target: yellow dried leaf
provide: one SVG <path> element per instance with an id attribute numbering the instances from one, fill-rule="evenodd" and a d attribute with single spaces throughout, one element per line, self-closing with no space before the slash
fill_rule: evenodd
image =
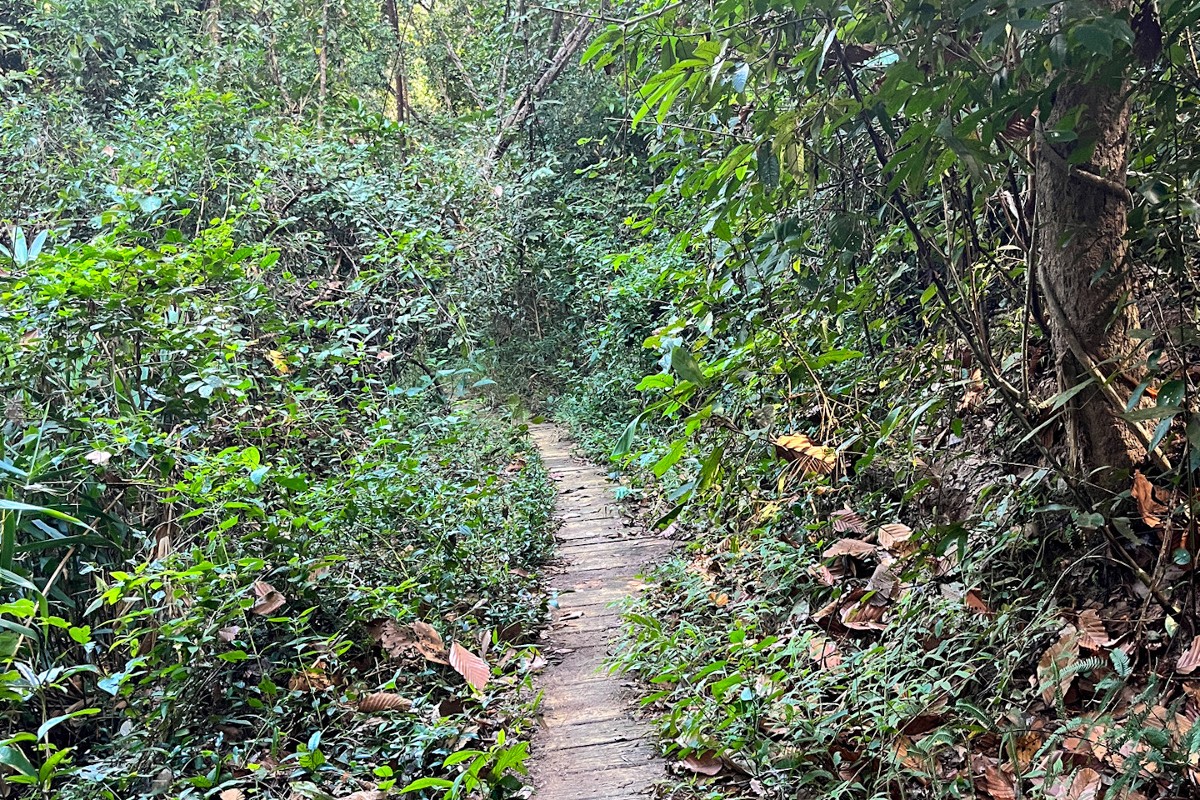
<path id="1" fill-rule="evenodd" d="M 785 461 L 797 463 L 804 471 L 822 475 L 831 473 L 836 465 L 836 453 L 834 449 L 814 444 L 808 436 L 801 434 L 794 434 L 777 437 L 772 442 L 778 457 Z"/>
<path id="2" fill-rule="evenodd" d="M 281 376 L 290 373 L 291 369 L 286 357 L 283 353 L 277 350 L 272 350 L 267 353 L 267 357 L 272 365 Z"/>

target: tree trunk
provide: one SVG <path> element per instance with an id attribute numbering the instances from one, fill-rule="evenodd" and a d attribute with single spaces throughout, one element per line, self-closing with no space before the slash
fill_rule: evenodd
<path id="1" fill-rule="evenodd" d="M 219 47 L 221 43 L 221 29 L 220 25 L 221 7 L 221 0 L 206 0 L 205 7 L 205 27 L 208 34 L 213 45 Z"/>
<path id="2" fill-rule="evenodd" d="M 291 113 L 291 99 L 286 92 L 279 66 L 276 43 L 277 39 L 274 27 L 274 22 L 268 9 L 264 8 L 257 17 L 259 24 L 266 33 L 265 51 L 268 70 L 272 81 L 278 91 L 280 100 L 284 103 L 285 110 Z"/>
<path id="3" fill-rule="evenodd" d="M 404 52 L 404 32 L 396 0 L 384 0 L 383 7 L 384 14 L 394 35 L 396 43 L 396 52 L 392 78 L 393 90 L 395 101 L 395 118 L 397 122 L 403 122 L 406 117 L 406 111 L 408 106 L 407 95 Z"/>
<path id="4" fill-rule="evenodd" d="M 482 170 L 485 179 L 491 171 L 507 151 L 535 109 L 536 104 L 572 61 L 587 41 L 593 28 L 593 22 L 585 19 L 580 22 L 562 42 L 536 81 L 522 90 L 506 115 L 501 119 L 496 136 L 487 154 Z"/>
<path id="5" fill-rule="evenodd" d="M 1040 129 L 1053 128 L 1065 115 L 1082 106 L 1076 129 L 1079 138 L 1069 145 L 1052 145 L 1039 133 L 1036 173 L 1036 205 L 1038 280 L 1047 303 L 1060 392 L 1092 378 L 1095 383 L 1074 396 L 1066 412 L 1070 465 L 1084 472 L 1098 470 L 1096 480 L 1109 487 L 1119 486 L 1136 464 L 1144 459 L 1147 451 L 1132 424 L 1120 418 L 1113 388 L 1122 391 L 1124 383 L 1136 382 L 1144 371 L 1132 333 L 1138 326 L 1138 314 L 1131 301 L 1132 279 L 1126 238 L 1129 192 L 1125 189 L 1130 115 L 1126 79 L 1102 68 L 1096 78 L 1063 81 L 1057 92 L 1049 118 L 1042 121 Z M 1072 167 L 1067 162 L 1073 149 L 1095 142 L 1095 150 L 1087 162 Z M 1125 11 L 1123 0 L 1099 0 L 1098 6 L 1112 14 Z M 1102 390 L 1098 376 L 1113 387 Z"/>
<path id="6" fill-rule="evenodd" d="M 323 0 L 321 10 L 321 19 L 318 34 L 319 41 L 318 62 L 318 99 L 317 118 L 318 126 L 322 123 L 326 101 L 327 91 L 328 57 L 327 53 L 329 37 L 328 33 L 329 15 L 329 0 Z"/>

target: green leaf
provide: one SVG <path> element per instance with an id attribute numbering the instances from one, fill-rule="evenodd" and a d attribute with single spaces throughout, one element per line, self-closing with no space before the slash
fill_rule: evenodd
<path id="1" fill-rule="evenodd" d="M 704 386 L 707 381 L 700 366 L 688 349 L 682 346 L 677 346 L 672 349 L 670 361 L 672 369 L 682 378 L 698 386 Z"/>
<path id="2" fill-rule="evenodd" d="M 730 79 L 730 83 L 735 92 L 741 94 L 744 90 L 749 76 L 750 70 L 749 64 L 743 62 L 735 71 Z"/>
<path id="3" fill-rule="evenodd" d="M 1084 381 L 1069 388 L 1058 394 L 1053 398 L 1052 409 L 1059 409 L 1068 402 L 1076 395 L 1095 382 L 1095 378 L 1089 378 Z"/>
<path id="4" fill-rule="evenodd" d="M 10 767 L 22 775 L 33 778 L 37 778 L 38 772 L 24 754 L 19 747 L 10 745 L 0 746 L 0 763 Z"/>
<path id="5" fill-rule="evenodd" d="M 666 472 L 679 461 L 685 451 L 686 439 L 679 439 L 674 442 L 666 454 L 651 468 L 656 477 L 661 479 Z"/>
<path id="6" fill-rule="evenodd" d="M 767 142 L 759 146 L 756 157 L 759 179 L 767 189 L 773 189 L 778 186 L 780 177 L 780 164 L 771 144 Z"/>
<path id="7" fill-rule="evenodd" d="M 649 411 L 647 410 L 636 416 L 626 427 L 610 455 L 611 459 L 618 459 L 626 455 L 630 452 L 635 434 L 643 419 Z"/>
<path id="8" fill-rule="evenodd" d="M 673 386 L 675 382 L 674 377 L 668 373 L 661 373 L 643 377 L 634 389 L 637 391 L 645 391 L 651 389 L 660 389 L 669 388 Z"/>
<path id="9" fill-rule="evenodd" d="M 100 713 L 100 708 L 86 708 L 69 713 L 56 716 L 48 719 L 40 725 L 36 732 L 36 737 L 39 741 L 52 729 L 63 722 L 76 717 L 94 715 Z"/>
<path id="10" fill-rule="evenodd" d="M 615 25 L 611 25 L 605 31 L 601 32 L 583 53 L 580 62 L 582 64 L 587 64 L 604 50 L 607 44 L 612 40 L 614 35 L 620 31 Z"/>
<path id="11" fill-rule="evenodd" d="M 864 355 L 861 351 L 840 348 L 823 353 L 813 362 L 812 367 L 815 370 L 821 369 L 828 366 L 860 358 Z"/>
<path id="12" fill-rule="evenodd" d="M 20 227 L 16 227 L 13 231 L 12 237 L 13 241 L 13 261 L 19 266 L 25 266 L 29 260 L 27 244 L 24 232 Z"/>
<path id="13" fill-rule="evenodd" d="M 1148 450 L 1152 452 L 1157 448 L 1169 431 L 1174 415 L 1163 418 L 1156 427 L 1152 438 L 1148 446 Z"/>
<path id="14" fill-rule="evenodd" d="M 28 261 L 33 261 L 39 256 L 48 237 L 48 231 L 42 231 L 34 240 L 29 247 L 27 255 Z"/>
<path id="15" fill-rule="evenodd" d="M 0 510 L 7 510 L 43 514 L 58 519 L 62 521 L 87 527 L 82 521 L 68 514 L 53 509 L 5 499 L 0 499 Z"/>
<path id="16" fill-rule="evenodd" d="M 424 789 L 431 788 L 450 789 L 454 787 L 454 783 L 448 780 L 430 777 L 425 777 L 412 782 L 400 790 L 401 794 L 417 791 Z"/>
<path id="17" fill-rule="evenodd" d="M 442 766 L 453 766 L 478 757 L 486 756 L 485 752 L 478 750 L 473 750 L 469 749 L 454 753 L 446 757 Z"/>
<path id="18" fill-rule="evenodd" d="M 1167 382 L 1160 388 L 1157 399 L 1157 405 L 1162 406 L 1181 406 L 1186 390 L 1186 383 L 1182 380 L 1176 379 Z"/>
<path id="19" fill-rule="evenodd" d="M 720 467 L 725 447 L 718 445 L 711 451 L 702 464 L 700 472 L 697 479 L 698 486 L 702 489 L 707 489 L 712 485 Z"/>

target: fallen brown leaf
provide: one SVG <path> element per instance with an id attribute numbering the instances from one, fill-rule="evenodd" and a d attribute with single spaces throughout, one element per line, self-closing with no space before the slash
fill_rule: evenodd
<path id="1" fill-rule="evenodd" d="M 899 591 L 901 585 L 899 577 L 890 569 L 889 565 L 880 563 L 876 568 L 867 583 L 867 589 L 876 593 L 876 597 L 890 600 L 894 598 Z"/>
<path id="2" fill-rule="evenodd" d="M 826 559 L 844 555 L 856 558 L 861 558 L 876 554 L 876 547 L 869 543 L 856 539 L 842 539 L 829 546 L 822 554 L 822 558 Z"/>
<path id="3" fill-rule="evenodd" d="M 866 534 L 866 525 L 861 516 L 851 509 L 845 508 L 833 512 L 830 516 L 831 525 L 834 530 L 840 533 Z"/>
<path id="4" fill-rule="evenodd" d="M 1076 773 L 1065 795 L 1063 800 L 1097 800 L 1103 790 L 1101 774 L 1090 768 L 1085 768 Z"/>
<path id="5" fill-rule="evenodd" d="M 487 685 L 490 679 L 490 669 L 485 661 L 456 642 L 452 642 L 449 654 L 449 663 L 465 680 L 477 690 L 482 691 Z"/>
<path id="6" fill-rule="evenodd" d="M 840 610 L 839 615 L 842 623 L 846 628 L 863 631 L 868 630 L 884 630 L 887 626 L 883 620 L 886 610 L 884 606 L 858 600 L 845 604 Z"/>
<path id="7" fill-rule="evenodd" d="M 415 645 L 418 651 L 428 660 L 438 663 L 447 664 L 446 653 L 444 642 L 436 630 L 430 625 L 422 621 L 415 621 L 410 626 L 416 637 Z"/>
<path id="8" fill-rule="evenodd" d="M 246 796 L 242 790 L 237 788 L 230 788 L 222 791 L 218 794 L 219 800 L 245 800 Z"/>
<path id="9" fill-rule="evenodd" d="M 1030 768 L 1043 743 L 1042 734 L 1031 730 L 1015 739 L 1015 759 L 1018 770 L 1022 774 Z"/>
<path id="10" fill-rule="evenodd" d="M 1157 501 L 1153 495 L 1154 487 L 1139 469 L 1134 472 L 1131 494 L 1137 504 L 1139 512 L 1144 522 L 1148 527 L 1155 528 L 1161 527 L 1163 523 L 1161 517 L 1167 510 L 1165 506 Z"/>
<path id="11" fill-rule="evenodd" d="M 1016 792 L 1012 778 L 1000 768 L 996 760 L 980 756 L 975 756 L 973 762 L 973 768 L 976 774 L 975 785 L 977 790 L 996 800 L 1015 800 Z"/>
<path id="12" fill-rule="evenodd" d="M 1113 644 L 1113 641 L 1109 635 L 1106 627 L 1098 612 L 1092 609 L 1086 609 L 1078 614 L 1078 625 L 1080 633 L 1080 645 L 1091 651 L 1098 651 Z"/>
<path id="13" fill-rule="evenodd" d="M 370 636 L 381 645 L 384 651 L 389 657 L 397 659 L 412 658 L 419 654 L 416 648 L 416 635 L 409 626 L 402 627 L 392 619 L 377 619 L 367 624 L 366 628 Z"/>
<path id="14" fill-rule="evenodd" d="M 334 687 L 334 681 L 318 666 L 293 675 L 289 681 L 288 687 L 290 691 L 322 692 Z"/>
<path id="15" fill-rule="evenodd" d="M 694 773 L 712 777 L 716 775 L 721 771 L 723 765 L 712 753 L 705 753 L 704 754 L 692 755 L 684 759 L 680 762 L 683 767 Z"/>
<path id="16" fill-rule="evenodd" d="M 885 548 L 891 550 L 896 549 L 898 545 L 907 543 L 912 537 L 914 532 L 909 526 L 899 523 L 892 523 L 881 526 L 878 532 L 879 544 Z"/>
<path id="17" fill-rule="evenodd" d="M 842 663 L 842 658 L 839 650 L 834 642 L 823 637 L 817 636 L 809 640 L 808 647 L 810 655 L 822 669 L 834 669 Z"/>
<path id="18" fill-rule="evenodd" d="M 928 766 L 923 759 L 913 752 L 915 749 L 913 740 L 908 735 L 899 735 L 892 744 L 892 753 L 895 761 L 915 775 L 921 783 L 928 785 Z"/>
<path id="19" fill-rule="evenodd" d="M 829 568 L 822 564 L 811 565 L 807 570 L 807 573 L 822 585 L 829 587 L 836 585 L 837 580 L 833 573 Z"/>
<path id="20" fill-rule="evenodd" d="M 1079 634 L 1073 626 L 1066 626 L 1058 641 L 1045 651 L 1039 661 L 1037 668 L 1038 688 L 1045 703 L 1053 707 L 1056 696 L 1065 695 L 1075 680 L 1076 674 L 1067 670 L 1079 660 Z"/>
<path id="21" fill-rule="evenodd" d="M 972 413 L 978 411 L 983 402 L 986 387 L 983 382 L 981 369 L 977 368 L 970 373 L 970 383 L 964 390 L 964 394 L 957 407 L 957 413 Z"/>
<path id="22" fill-rule="evenodd" d="M 283 606 L 286 602 L 286 598 L 266 581 L 256 581 L 253 586 L 253 590 L 258 600 L 250 609 L 251 613 L 263 616 L 268 616 Z"/>
<path id="23" fill-rule="evenodd" d="M 1195 671 L 1200 664 L 1200 636 L 1196 636 L 1193 640 L 1188 650 L 1181 654 L 1176 663 L 1176 671 L 1184 675 L 1188 675 Z"/>
<path id="24" fill-rule="evenodd" d="M 975 588 L 967 591 L 964 597 L 964 601 L 967 607 L 973 611 L 986 616 L 990 616 L 994 613 L 983 599 L 979 592 Z"/>
<path id="25" fill-rule="evenodd" d="M 367 713 L 396 710 L 408 711 L 412 706 L 412 701 L 397 694 L 389 692 L 377 692 L 366 695 L 358 700 L 357 707 L 359 711 Z"/>

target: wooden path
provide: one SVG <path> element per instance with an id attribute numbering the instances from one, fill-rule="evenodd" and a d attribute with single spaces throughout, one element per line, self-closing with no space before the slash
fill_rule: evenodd
<path id="1" fill-rule="evenodd" d="M 611 486 L 598 468 L 571 456 L 571 444 L 562 429 L 551 425 L 534 425 L 530 429 L 547 468 L 558 484 L 557 516 L 563 521 L 558 534 L 560 571 L 549 575 L 550 584 L 559 591 L 559 607 L 552 615 L 550 636 L 543 649 L 552 663 L 543 676 L 543 729 L 534 737 L 534 772 L 535 800 L 630 800 L 646 796 L 652 784 L 665 776 L 647 727 L 635 720 L 630 711 L 631 700 L 618 678 L 603 671 L 603 662 L 620 627 L 619 612 L 609 605 L 642 589 L 635 577 L 642 565 L 669 550 L 668 542 L 627 526 L 613 505 Z"/>

